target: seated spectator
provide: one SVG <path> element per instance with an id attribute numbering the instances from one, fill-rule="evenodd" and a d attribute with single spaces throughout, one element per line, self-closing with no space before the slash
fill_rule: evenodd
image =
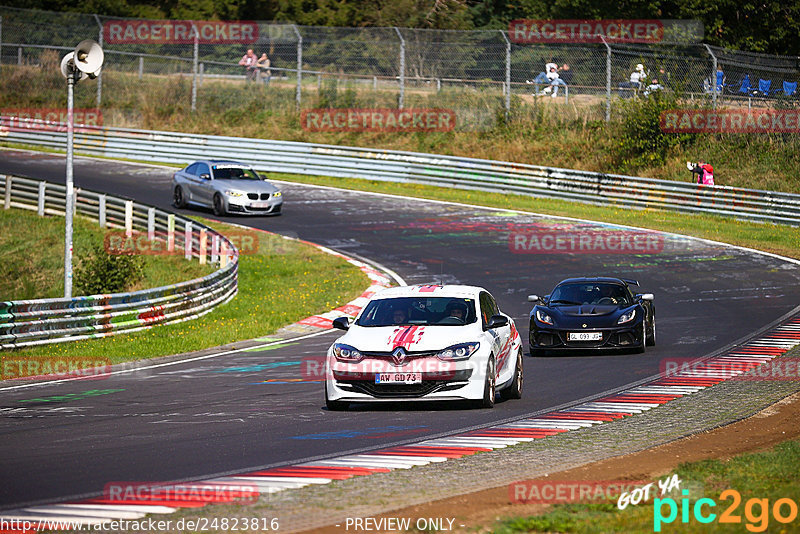
<path id="1" fill-rule="evenodd" d="M 548 73 L 550 73 L 552 68 L 558 69 L 558 65 L 551 59 L 545 66 L 545 70 L 541 72 L 532 80 L 526 80 L 526 83 L 530 84 L 534 84 L 541 85 L 549 84 L 550 81 L 548 77 Z"/>
<path id="2" fill-rule="evenodd" d="M 643 87 L 648 75 L 644 68 L 643 64 L 637 64 L 634 71 L 631 74 L 628 82 L 624 82 L 619 85 L 620 94 L 623 98 L 627 96 L 631 96 L 631 92 L 635 96 Z M 629 92 L 624 90 L 627 89 L 632 90 Z"/>
<path id="3" fill-rule="evenodd" d="M 646 97 L 658 91 L 661 91 L 665 88 L 659 83 L 657 78 L 653 78 L 651 82 L 645 89 L 643 95 Z"/>

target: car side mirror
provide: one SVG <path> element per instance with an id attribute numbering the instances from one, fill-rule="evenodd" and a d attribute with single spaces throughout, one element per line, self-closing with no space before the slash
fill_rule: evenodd
<path id="1" fill-rule="evenodd" d="M 340 317 L 332 320 L 332 327 L 338 329 L 346 331 L 349 330 L 349 317 Z"/>
<path id="2" fill-rule="evenodd" d="M 268 176 L 265 174 L 258 174 L 259 178 L 264 181 L 268 181 Z"/>
<path id="3" fill-rule="evenodd" d="M 540 302 L 541 300 L 541 298 L 537 295 L 529 295 L 527 298 L 528 302 Z"/>
<path id="4" fill-rule="evenodd" d="M 509 324 L 507 317 L 502 315 L 493 315 L 490 320 L 487 326 L 487 330 L 501 327 L 505 326 Z"/>
<path id="5" fill-rule="evenodd" d="M 638 295 L 639 298 L 644 301 L 650 301 L 650 302 L 654 301 L 654 295 L 651 293 L 648 293 L 644 294 Z"/>
<path id="6" fill-rule="evenodd" d="M 210 174 L 206 173 L 204 173 L 199 176 L 199 177 L 204 180 L 210 180 L 211 178 Z"/>

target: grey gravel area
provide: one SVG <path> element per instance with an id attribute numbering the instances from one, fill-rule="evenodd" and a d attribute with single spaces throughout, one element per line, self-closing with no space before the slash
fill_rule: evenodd
<path id="1" fill-rule="evenodd" d="M 292 532 L 341 523 L 348 517 L 369 517 L 401 508 L 468 493 L 564 470 L 600 460 L 635 452 L 743 419 L 800 390 L 800 382 L 781 381 L 734 381 L 724 382 L 691 395 L 673 401 L 639 415 L 506 448 L 441 463 L 341 481 L 325 485 L 280 492 L 239 513 L 280 518 L 281 532 Z M 206 510 L 221 517 L 227 512 Z"/>

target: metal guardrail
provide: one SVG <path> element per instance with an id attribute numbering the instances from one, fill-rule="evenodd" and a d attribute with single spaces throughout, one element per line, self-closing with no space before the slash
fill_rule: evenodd
<path id="1" fill-rule="evenodd" d="M 349 177 L 386 181 L 415 183 L 448 187 L 561 199 L 606 206 L 610 205 L 640 209 L 653 208 L 714 215 L 781 224 L 800 225 L 800 195 L 722 186 L 706 186 L 698 184 L 453 156 L 280 141 L 117 128 L 81 128 L 75 134 L 75 151 L 92 155 L 177 164 L 185 164 L 195 159 L 226 158 L 248 161 L 260 170 L 319 176 Z M 56 130 L 64 126 L 33 119 L 23 122 L 0 117 L 0 125 L 6 125 L 4 130 L 0 129 L 0 141 L 60 149 L 65 146 L 65 133 Z"/>
<path id="2" fill-rule="evenodd" d="M 220 269 L 204 277 L 167 286 L 133 292 L 75 297 L 70 299 L 61 298 L 0 302 L 0 350 L 100 337 L 137 331 L 159 324 L 175 323 L 199 317 L 235 296 L 238 286 L 238 250 L 228 239 L 205 225 L 137 202 L 91 191 L 76 189 L 75 213 L 97 220 L 102 228 L 122 228 L 128 236 L 134 237 L 133 231 L 146 231 L 146 238 L 166 237 L 166 246 L 189 259 L 197 258 L 202 262 L 219 263 Z M 37 211 L 39 215 L 64 215 L 66 196 L 65 185 L 8 175 L 0 176 L 0 204 L 5 209 L 13 207 Z"/>

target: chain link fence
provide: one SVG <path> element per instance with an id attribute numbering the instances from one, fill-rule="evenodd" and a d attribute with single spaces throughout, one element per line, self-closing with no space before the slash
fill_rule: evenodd
<path id="1" fill-rule="evenodd" d="M 136 126 L 138 115 L 152 111 L 164 114 L 176 109 L 219 109 L 235 115 L 245 86 L 270 86 L 262 101 L 266 108 L 292 110 L 337 107 L 382 108 L 444 107 L 456 110 L 460 121 L 489 122 L 499 113 L 543 105 L 543 100 L 570 104 L 569 109 L 585 117 L 609 119 L 618 100 L 641 97 L 645 86 L 656 81 L 666 90 L 674 90 L 712 105 L 767 106 L 797 98 L 800 58 L 740 52 L 699 44 L 643 44 L 599 43 L 565 44 L 519 44 L 510 42 L 508 32 L 497 30 L 469 31 L 392 28 L 333 28 L 262 22 L 218 23 L 194 21 L 150 21 L 0 7 L 0 61 L 6 90 L 3 107 L 11 107 L 16 91 L 43 93 L 64 90 L 58 67 L 61 57 L 83 39 L 93 38 L 103 46 L 106 55 L 102 73 L 95 82 L 97 91 L 82 91 L 75 106 L 102 108 L 113 95 L 113 109 L 104 115 L 107 125 Z M 239 61 L 248 48 L 269 55 L 270 69 L 251 82 Z M 544 73 L 545 63 L 558 63 L 561 86 L 551 86 Z M 648 74 L 646 85 L 631 84 L 631 75 L 641 63 Z M 133 90 L 143 90 L 151 97 L 146 110 L 134 99 Z"/>

